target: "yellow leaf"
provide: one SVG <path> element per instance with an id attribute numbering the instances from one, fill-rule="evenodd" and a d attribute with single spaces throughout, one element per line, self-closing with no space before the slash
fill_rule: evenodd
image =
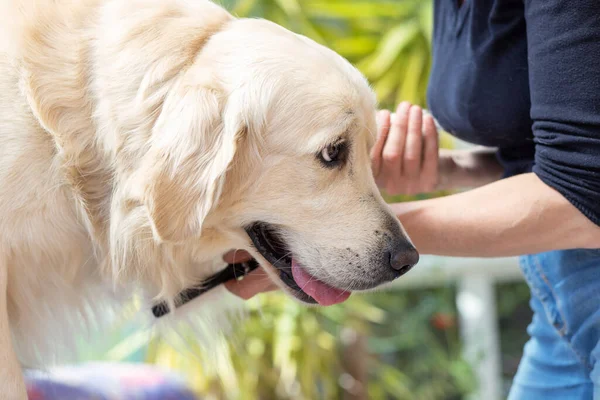
<path id="1" fill-rule="evenodd" d="M 398 89 L 403 76 L 404 69 L 404 64 L 402 61 L 402 53 L 389 70 L 379 79 L 373 83 L 373 88 L 380 103 L 387 103 L 390 97 L 394 96 L 391 101 L 396 100 L 394 95 Z M 393 102 L 390 106 L 394 106 Z"/>
<path id="2" fill-rule="evenodd" d="M 406 68 L 404 77 L 401 88 L 395 103 L 399 103 L 403 101 L 408 101 L 414 104 L 420 104 L 422 100 L 422 94 L 420 89 L 421 85 L 421 80 L 425 71 L 428 58 L 428 53 L 429 49 L 418 41 L 412 49 L 405 60 L 406 64 Z"/>
<path id="3" fill-rule="evenodd" d="M 367 65 L 361 65 L 361 69 L 369 79 L 377 79 L 390 68 L 401 52 L 413 42 L 419 31 L 419 26 L 414 22 L 401 24 L 390 30 L 383 38 L 377 50 L 370 58 Z"/>
<path id="4" fill-rule="evenodd" d="M 379 2 L 375 5 L 370 1 L 345 1 L 336 3 L 329 1 L 305 1 L 306 13 L 312 17 L 329 18 L 356 18 L 360 19 L 367 18 L 380 18 L 385 17 L 399 19 L 411 14 L 413 6 L 410 2 L 402 1 L 397 1 Z"/>
<path id="5" fill-rule="evenodd" d="M 240 17 L 244 17 L 248 16 L 255 5 L 257 1 L 258 0 L 239 0 L 236 4 L 236 5 L 231 12 L 235 15 Z"/>

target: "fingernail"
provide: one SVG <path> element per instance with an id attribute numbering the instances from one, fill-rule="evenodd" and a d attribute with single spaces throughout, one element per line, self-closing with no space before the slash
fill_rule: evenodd
<path id="1" fill-rule="evenodd" d="M 411 103 L 407 101 L 404 101 L 400 103 L 398 107 L 399 110 L 402 109 L 408 110 L 411 106 L 412 105 Z"/>
<path id="2" fill-rule="evenodd" d="M 394 124 L 398 122 L 398 117 L 396 113 L 392 113 L 390 117 L 390 120 L 392 124 Z"/>

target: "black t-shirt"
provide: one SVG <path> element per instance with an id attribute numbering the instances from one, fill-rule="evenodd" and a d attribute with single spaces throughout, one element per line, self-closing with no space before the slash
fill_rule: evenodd
<path id="1" fill-rule="evenodd" d="M 600 0 L 466 0 L 461 7 L 458 0 L 435 0 L 434 18 L 433 63 L 428 90 L 428 107 L 443 128 L 452 134 L 468 142 L 498 148 L 498 158 L 505 168 L 507 176 L 533 171 L 547 184 L 558 191 L 595 223 L 600 225 Z"/>

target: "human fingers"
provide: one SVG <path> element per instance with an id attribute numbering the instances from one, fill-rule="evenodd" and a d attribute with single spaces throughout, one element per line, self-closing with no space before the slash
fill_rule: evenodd
<path id="1" fill-rule="evenodd" d="M 407 131 L 406 142 L 403 156 L 402 175 L 407 184 L 405 189 L 408 194 L 413 194 L 418 191 L 419 186 L 422 157 L 423 136 L 422 109 L 418 106 L 412 106 L 409 111 L 409 115 Z"/>
<path id="2" fill-rule="evenodd" d="M 240 280 L 231 280 L 225 283 L 225 287 L 233 294 L 245 300 L 247 300 L 260 293 L 276 290 L 278 287 L 271 279 L 264 269 L 261 267 L 250 273 Z"/>
<path id="3" fill-rule="evenodd" d="M 382 174 L 386 175 L 386 181 L 385 188 L 388 194 L 395 194 L 401 190 L 402 182 L 402 161 L 404 152 L 408 123 L 408 115 L 411 105 L 407 102 L 402 102 L 397 108 L 396 113 L 391 115 L 391 127 L 383 151 Z"/>
<path id="4" fill-rule="evenodd" d="M 223 260 L 229 264 L 232 264 L 245 262 L 251 260 L 253 257 L 247 252 L 243 250 L 232 250 L 223 255 Z"/>
<path id="5" fill-rule="evenodd" d="M 421 172 L 421 192 L 430 192 L 436 189 L 439 179 L 439 174 L 438 170 L 439 162 L 439 137 L 433 117 L 430 115 L 423 115 L 423 152 L 424 150 Z"/>
<path id="6" fill-rule="evenodd" d="M 376 141 L 371 151 L 371 155 L 373 174 L 376 179 L 378 178 L 381 170 L 382 156 L 382 152 L 388 136 L 390 128 L 390 112 L 387 110 L 380 110 L 377 114 L 377 136 Z"/>

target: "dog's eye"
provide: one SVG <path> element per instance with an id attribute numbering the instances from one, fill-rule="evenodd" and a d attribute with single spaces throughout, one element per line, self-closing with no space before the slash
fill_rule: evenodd
<path id="1" fill-rule="evenodd" d="M 321 154 L 321 158 L 322 158 L 324 162 L 329 163 L 336 161 L 340 153 L 340 144 L 331 144 L 322 150 Z"/>
<path id="2" fill-rule="evenodd" d="M 318 154 L 318 158 L 322 164 L 326 167 L 330 168 L 334 168 L 343 165 L 346 160 L 348 153 L 348 145 L 346 141 L 339 141 L 329 145 L 323 149 Z"/>

